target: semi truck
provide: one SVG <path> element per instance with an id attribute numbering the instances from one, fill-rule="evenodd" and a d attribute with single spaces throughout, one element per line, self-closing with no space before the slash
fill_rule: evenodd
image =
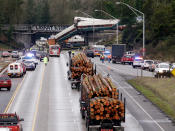
<path id="1" fill-rule="evenodd" d="M 123 100 L 122 95 L 121 93 L 119 97 L 119 92 L 108 76 L 104 78 L 101 74 L 97 74 L 92 76 L 84 75 L 81 76 L 81 93 L 79 103 L 80 101 L 80 109 L 82 117 L 85 120 L 87 131 L 124 131 L 124 126 L 123 128 L 120 123 L 125 122 L 125 97 Z"/>
<path id="2" fill-rule="evenodd" d="M 113 44 L 112 47 L 112 63 L 120 63 L 121 61 L 122 56 L 123 56 L 126 51 L 126 44 Z"/>

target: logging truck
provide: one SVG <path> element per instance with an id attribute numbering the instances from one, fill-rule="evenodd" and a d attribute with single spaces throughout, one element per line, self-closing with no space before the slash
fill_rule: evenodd
<path id="1" fill-rule="evenodd" d="M 80 53 L 76 55 L 71 58 L 70 58 L 69 62 L 68 66 L 69 64 L 69 71 L 67 72 L 68 80 L 72 81 L 71 82 L 71 88 L 74 89 L 78 89 L 78 90 L 80 89 L 81 79 L 81 75 L 83 74 L 92 75 L 96 73 L 96 67 L 95 65 L 95 69 L 94 71 L 94 66 L 93 64 L 87 57 L 84 53 Z"/>
<path id="2" fill-rule="evenodd" d="M 104 78 L 101 74 L 97 75 L 90 76 L 86 75 L 82 76 L 81 87 L 81 96 L 79 102 L 80 100 L 80 109 L 82 117 L 85 121 L 87 129 L 87 131 L 124 131 L 124 129 L 121 125 L 121 122 L 125 122 L 125 98 L 123 101 L 122 94 L 120 96 L 120 100 L 119 97 L 119 92 L 109 77 Z"/>

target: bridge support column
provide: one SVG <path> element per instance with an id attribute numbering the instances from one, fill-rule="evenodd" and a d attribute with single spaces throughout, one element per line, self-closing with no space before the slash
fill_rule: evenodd
<path id="1" fill-rule="evenodd" d="M 24 33 L 26 34 L 22 33 L 16 33 L 15 35 L 15 39 L 17 43 L 19 43 L 23 44 L 25 48 L 30 48 L 30 47 L 32 44 L 32 34 Z"/>
<path id="2" fill-rule="evenodd" d="M 88 46 L 89 44 L 89 34 L 87 32 L 84 36 L 85 45 Z"/>

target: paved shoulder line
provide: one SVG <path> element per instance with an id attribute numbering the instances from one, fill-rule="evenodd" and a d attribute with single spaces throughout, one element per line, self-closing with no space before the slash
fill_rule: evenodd
<path id="1" fill-rule="evenodd" d="M 32 124 L 32 131 L 36 130 L 35 129 L 36 120 L 38 112 L 38 110 L 40 99 L 42 89 L 43 85 L 44 75 L 45 70 L 45 66 L 44 66 L 42 74 L 42 78 L 40 82 L 40 87 L 37 99 L 36 108 L 35 109 L 34 116 Z"/>
<path id="2" fill-rule="evenodd" d="M 7 113 L 15 99 L 16 96 L 19 91 L 19 90 L 21 87 L 23 83 L 26 78 L 26 76 L 29 74 L 26 74 L 23 79 L 18 85 L 10 100 L 6 108 L 5 107 L 4 113 Z"/>

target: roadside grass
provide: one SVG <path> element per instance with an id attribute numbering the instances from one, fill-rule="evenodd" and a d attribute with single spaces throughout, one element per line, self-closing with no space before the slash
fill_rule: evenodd
<path id="1" fill-rule="evenodd" d="M 128 84 L 129 83 L 146 97 L 160 109 L 168 116 L 174 121 L 175 121 L 175 78 L 160 78 L 160 79 L 144 77 L 138 77 L 140 78 L 131 79 L 133 80 L 128 80 Z"/>

